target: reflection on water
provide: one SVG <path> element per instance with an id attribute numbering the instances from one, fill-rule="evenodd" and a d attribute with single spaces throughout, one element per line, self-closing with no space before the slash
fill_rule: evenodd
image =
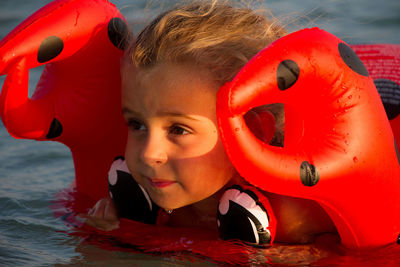
<path id="1" fill-rule="evenodd" d="M 63 145 L 52 142 L 39 142 L 24 140 L 14 140 L 0 122 L 0 266 L 45 266 L 49 265 L 72 266 L 84 264 L 98 266 L 193 266 L 216 265 L 206 259 L 189 254 L 191 261 L 181 255 L 144 254 L 137 250 L 126 251 L 126 249 L 106 250 L 81 237 L 67 234 L 72 229 L 59 219 L 55 218 L 52 210 L 48 208 L 58 190 L 68 187 L 74 176 L 73 166 L 70 153 Z M 319 26 L 335 34 L 349 43 L 400 43 L 400 0 L 375 1 L 371 0 L 331 0 L 327 1 L 311 0 L 266 0 L 266 5 L 285 23 L 291 23 L 290 29 L 306 26 Z M 268 262 L 293 265 L 308 265 L 315 262 L 319 265 L 340 265 L 345 266 L 368 263 L 375 266 L 388 265 L 400 262 L 399 246 L 393 244 L 379 249 L 358 251 L 344 249 L 333 240 L 326 240 L 313 245 L 295 246 L 275 245 L 267 249 L 261 249 L 249 258 L 249 264 L 255 265 Z M 27 0 L 2 0 L 0 11 L 0 38 L 2 38 L 32 12 L 50 1 L 46 0 L 31 1 Z M 157 4 L 153 4 L 150 9 L 146 9 L 146 0 L 113 0 L 133 25 L 136 32 L 152 16 L 160 10 Z M 41 72 L 40 68 L 31 71 L 30 92 L 31 94 Z M 160 1 L 165 9 L 175 1 Z M 3 75 L 0 79 L 0 86 L 4 80 Z"/>

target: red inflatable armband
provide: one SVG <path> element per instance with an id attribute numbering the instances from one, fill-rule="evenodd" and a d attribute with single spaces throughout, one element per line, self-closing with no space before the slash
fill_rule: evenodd
<path id="1" fill-rule="evenodd" d="M 56 0 L 39 10 L 23 22 L 0 42 L 0 75 L 7 74 L 0 98 L 0 115 L 5 126 L 11 135 L 17 138 L 58 141 L 68 146 L 72 152 L 76 173 L 76 182 L 78 191 L 96 199 L 107 195 L 107 172 L 115 155 L 123 154 L 126 141 L 126 127 L 121 113 L 120 94 L 120 62 L 129 32 L 124 18 L 114 5 L 107 0 Z M 46 65 L 32 98 L 28 98 L 29 69 L 45 64 Z"/>
<path id="2" fill-rule="evenodd" d="M 352 49 L 338 38 L 320 29 L 314 28 L 296 32 L 279 39 L 256 55 L 238 74 L 232 82 L 221 88 L 218 94 L 217 109 L 220 130 L 227 153 L 239 173 L 252 184 L 264 190 L 279 194 L 315 200 L 324 208 L 336 225 L 344 245 L 351 247 L 360 247 L 381 245 L 396 241 L 400 232 L 400 171 L 397 152 L 391 128 L 377 90 L 365 67 Z M 281 102 L 284 106 L 285 120 L 284 147 L 272 146 L 258 139 L 249 129 L 243 116 L 254 107 Z"/>

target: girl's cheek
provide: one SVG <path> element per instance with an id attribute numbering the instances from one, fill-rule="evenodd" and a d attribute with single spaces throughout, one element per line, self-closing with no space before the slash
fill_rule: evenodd
<path id="1" fill-rule="evenodd" d="M 217 145 L 218 141 L 218 134 L 195 134 L 193 135 L 189 135 L 184 137 L 180 137 L 180 140 L 176 143 L 179 148 L 179 152 L 178 150 L 174 158 L 201 157 L 213 152 Z"/>
<path id="2" fill-rule="evenodd" d="M 132 164 L 136 161 L 139 156 L 140 151 L 140 147 L 139 142 L 130 136 L 128 136 L 127 145 L 126 144 L 125 154 L 125 158 L 128 165 L 128 166 Z"/>

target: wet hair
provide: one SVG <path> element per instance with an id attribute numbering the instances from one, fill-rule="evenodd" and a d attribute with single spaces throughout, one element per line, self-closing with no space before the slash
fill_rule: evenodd
<path id="1" fill-rule="evenodd" d="M 139 70 L 150 68 L 162 62 L 170 62 L 194 64 L 209 71 L 217 84 L 221 86 L 225 83 L 232 80 L 242 67 L 257 53 L 272 42 L 286 34 L 285 28 L 281 26 L 271 13 L 264 9 L 254 10 L 244 6 L 234 5 L 226 0 L 194 0 L 180 4 L 161 14 L 148 24 L 130 44 L 125 55 L 125 60 Z M 283 146 L 284 113 L 282 104 L 272 104 L 267 107 L 275 117 L 276 125 L 276 132 L 271 145 Z"/>
<path id="2" fill-rule="evenodd" d="M 277 24 L 277 20 L 265 10 L 258 12 L 246 7 L 236 6 L 224 0 L 194 0 L 180 4 L 172 9 L 161 14 L 140 32 L 138 36 L 128 49 L 127 56 L 138 69 L 147 68 L 155 65 L 160 62 L 187 62 L 208 69 L 217 82 L 221 85 L 228 81 L 232 80 L 239 70 L 258 52 L 273 41 L 286 34 L 285 29 Z"/>

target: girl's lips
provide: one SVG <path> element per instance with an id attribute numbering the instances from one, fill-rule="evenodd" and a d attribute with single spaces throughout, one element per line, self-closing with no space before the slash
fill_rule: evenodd
<path id="1" fill-rule="evenodd" d="M 173 181 L 158 179 L 152 179 L 148 178 L 150 185 L 157 188 L 161 188 L 166 187 L 175 183 L 177 182 Z"/>

